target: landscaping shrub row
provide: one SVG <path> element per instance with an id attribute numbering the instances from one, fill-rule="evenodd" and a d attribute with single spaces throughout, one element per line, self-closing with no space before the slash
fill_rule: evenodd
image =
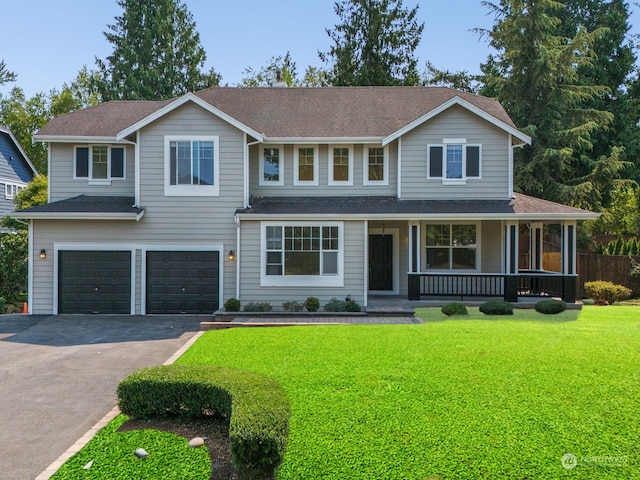
<path id="1" fill-rule="evenodd" d="M 140 369 L 122 381 L 117 390 L 119 408 L 123 413 L 138 419 L 161 417 L 181 416 L 194 418 L 207 416 L 215 413 L 230 417 L 229 436 L 233 460 L 238 467 L 264 471 L 274 470 L 282 460 L 287 442 L 290 408 L 288 399 L 281 385 L 273 379 L 249 372 L 222 367 L 195 365 L 167 365 Z"/>
<path id="2" fill-rule="evenodd" d="M 513 305 L 509 302 L 495 300 L 491 300 L 480 305 L 479 311 L 487 315 L 513 315 Z M 534 307 L 536 311 L 543 314 L 555 314 L 560 313 L 566 310 L 566 303 L 562 301 L 550 299 L 537 302 Z M 465 305 L 460 302 L 453 302 L 445 305 L 441 308 L 442 313 L 448 316 L 455 315 L 467 315 L 468 313 Z"/>
<path id="3" fill-rule="evenodd" d="M 324 306 L 324 310 L 328 312 L 359 312 L 363 309 L 359 304 L 348 297 L 343 301 L 334 297 Z M 318 297 L 308 297 L 304 303 L 294 301 L 282 303 L 283 311 L 294 312 L 300 312 L 304 310 L 311 312 L 317 312 L 321 306 Z M 268 312 L 272 310 L 272 305 L 268 302 L 250 302 L 241 309 L 245 312 Z M 224 302 L 224 309 L 228 312 L 239 312 L 241 308 L 240 300 L 234 298 L 230 298 Z"/>

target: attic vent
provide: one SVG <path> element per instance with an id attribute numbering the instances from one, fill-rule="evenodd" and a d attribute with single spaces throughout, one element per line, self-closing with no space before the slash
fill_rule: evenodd
<path id="1" fill-rule="evenodd" d="M 287 83 L 282 79 L 282 73 L 280 69 L 277 69 L 275 73 L 275 79 L 273 83 L 272 82 L 272 87 L 283 88 L 283 87 L 287 87 Z"/>

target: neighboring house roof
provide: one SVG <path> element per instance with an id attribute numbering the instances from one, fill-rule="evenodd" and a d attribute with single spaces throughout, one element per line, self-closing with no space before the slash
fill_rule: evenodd
<path id="1" fill-rule="evenodd" d="M 417 215 L 439 217 L 446 219 L 492 219 L 547 219 L 554 218 L 585 220 L 598 218 L 599 214 L 516 193 L 512 200 L 405 200 L 390 196 L 326 197 L 255 197 L 251 199 L 251 208 L 237 210 L 236 214 L 241 218 L 249 219 L 261 216 L 275 217 L 324 216 L 336 218 L 336 216 L 369 218 L 386 217 L 397 219 L 404 217 L 413 218 Z"/>
<path id="2" fill-rule="evenodd" d="M 0 125 L 0 159 L 10 162 L 14 159 L 22 163 L 21 167 L 14 166 L 13 169 L 20 178 L 27 183 L 32 180 L 33 176 L 38 174 L 36 169 L 16 138 L 13 133 L 9 128 Z"/>
<path id="3" fill-rule="evenodd" d="M 190 99 L 198 104 L 202 101 L 235 120 L 249 132 L 256 132 L 266 140 L 274 141 L 288 139 L 343 139 L 378 140 L 389 139 L 408 126 L 416 125 L 428 119 L 430 113 L 439 113 L 439 108 L 458 105 L 482 116 L 487 120 L 512 133 L 526 143 L 530 143 L 530 138 L 518 131 L 506 112 L 497 100 L 443 87 L 337 87 L 315 88 L 252 88 L 214 87 L 175 99 L 161 102 L 141 101 L 121 101 L 109 102 L 54 118 L 35 135 L 35 140 L 44 141 L 58 139 L 62 137 L 121 138 L 134 126 L 145 126 L 145 120 L 154 121 L 163 110 L 167 113 L 172 110 L 172 103 L 176 108 Z"/>
<path id="4" fill-rule="evenodd" d="M 94 196 L 80 195 L 80 196 L 12 212 L 12 218 L 61 220 L 66 219 L 97 220 L 139 220 L 144 214 L 144 209 L 134 206 L 134 197 Z"/>

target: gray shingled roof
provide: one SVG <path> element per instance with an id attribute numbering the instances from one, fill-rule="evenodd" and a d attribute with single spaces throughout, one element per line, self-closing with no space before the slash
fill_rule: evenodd
<path id="1" fill-rule="evenodd" d="M 497 100 L 442 87 L 338 87 L 316 88 L 251 88 L 215 87 L 194 93 L 200 98 L 257 132 L 263 133 L 268 137 L 302 137 L 319 138 L 334 137 L 355 138 L 388 136 L 446 102 L 457 96 L 479 108 L 509 126 L 516 128 Z M 112 137 L 169 104 L 169 101 L 114 101 L 54 118 L 38 132 L 38 136 L 97 136 Z"/>
<path id="2" fill-rule="evenodd" d="M 39 217 L 42 214 L 53 217 L 54 216 L 67 214 L 104 215 L 106 220 L 113 215 L 118 215 L 135 217 L 144 211 L 144 209 L 133 206 L 135 201 L 133 197 L 95 196 L 80 195 L 79 196 L 21 210 L 12 212 L 11 216 L 15 218 L 30 218 L 34 214 Z"/>
<path id="3" fill-rule="evenodd" d="M 379 215 L 471 215 L 532 216 L 530 215 L 551 216 L 559 215 L 575 218 L 586 217 L 595 219 L 595 213 L 520 194 L 515 194 L 515 198 L 510 200 L 404 200 L 388 196 L 330 197 L 253 197 L 250 202 L 251 208 L 237 210 L 236 214 L 257 215 Z"/>

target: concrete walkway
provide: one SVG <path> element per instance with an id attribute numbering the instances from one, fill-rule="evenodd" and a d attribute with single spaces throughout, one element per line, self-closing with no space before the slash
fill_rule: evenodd
<path id="1" fill-rule="evenodd" d="M 0 320 L 0 458 L 2 462 L 0 476 L 2 480 L 34 479 L 116 405 L 115 392 L 119 381 L 138 368 L 163 363 L 198 331 L 202 317 L 133 316 L 45 316 L 1 315 Z"/>

